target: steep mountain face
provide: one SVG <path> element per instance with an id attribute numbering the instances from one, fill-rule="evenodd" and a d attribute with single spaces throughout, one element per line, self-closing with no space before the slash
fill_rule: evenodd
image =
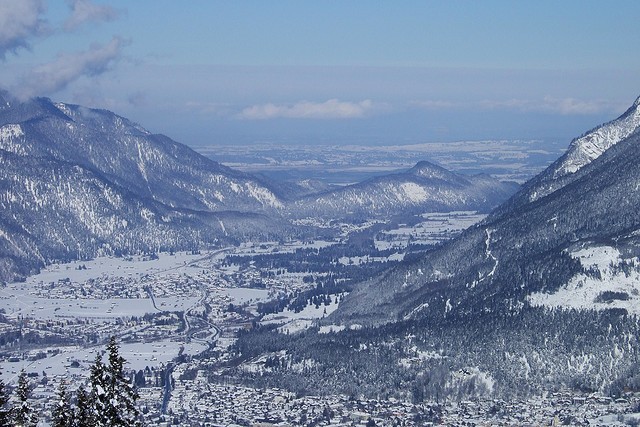
<path id="1" fill-rule="evenodd" d="M 3 93 L 0 99 L 0 251 L 0 280 L 9 280 L 29 274 L 46 264 L 58 260 L 89 258 L 101 253 L 113 254 L 176 249 L 196 249 L 202 246 L 243 239 L 281 236 L 289 232 L 289 227 L 279 220 L 270 219 L 263 213 L 275 211 L 281 206 L 280 199 L 265 185 L 249 176 L 222 166 L 161 135 L 153 135 L 136 125 L 110 112 L 51 102 L 47 99 L 37 99 L 22 103 L 12 101 Z"/>
<path id="2" fill-rule="evenodd" d="M 336 319 L 358 322 L 384 323 L 397 320 L 463 318 L 472 319 L 486 312 L 515 312 L 532 305 L 545 305 L 558 307 L 605 309 L 620 308 L 637 313 L 639 288 L 632 279 L 640 273 L 636 266 L 640 252 L 640 215 L 637 208 L 640 204 L 640 134 L 637 130 L 638 101 L 619 119 L 597 129 L 574 141 L 566 155 L 529 183 L 509 201 L 482 222 L 468 230 L 458 238 L 414 263 L 392 270 L 383 276 L 362 285 L 345 300 L 335 314 Z M 595 153 L 595 144 L 604 150 L 596 156 L 582 156 L 586 152 Z M 578 294 L 583 305 L 575 306 Z M 602 135 L 612 136 L 605 142 Z"/>
<path id="3" fill-rule="evenodd" d="M 580 176 L 577 172 L 598 158 L 611 147 L 635 133 L 640 126 L 640 96 L 628 110 L 616 119 L 597 127 L 572 141 L 566 153 L 542 173 L 532 179 L 524 185 L 522 190 L 508 203 L 501 206 L 497 211 L 508 213 L 516 207 L 538 200 L 571 183 Z"/>
<path id="4" fill-rule="evenodd" d="M 294 203 L 290 209 L 292 215 L 303 216 L 316 216 L 333 219 L 344 218 L 357 218 L 388 217 L 393 215 L 456 210 L 474 210 L 483 211 L 491 209 L 514 193 L 518 188 L 517 184 L 500 182 L 486 175 L 467 176 L 454 173 L 424 160 L 406 172 L 378 177 L 360 183 L 305 197 Z"/>
<path id="5" fill-rule="evenodd" d="M 75 164 L 100 174 L 113 183 L 128 189 L 141 197 L 152 199 L 168 206 L 205 211 L 233 210 L 238 211 L 270 211 L 283 207 L 279 197 L 269 188 L 250 176 L 223 166 L 162 135 L 154 135 L 137 125 L 108 111 L 91 109 L 62 103 L 54 103 L 47 99 L 39 98 L 24 103 L 8 101 L 6 93 L 0 103 L 3 107 L 0 111 L 0 149 L 22 156 L 49 158 Z"/>

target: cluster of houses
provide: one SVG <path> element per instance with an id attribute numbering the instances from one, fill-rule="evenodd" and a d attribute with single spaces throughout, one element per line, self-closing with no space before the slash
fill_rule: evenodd
<path id="1" fill-rule="evenodd" d="M 510 402 L 491 399 L 472 401 L 436 403 L 414 403 L 393 399 L 368 399 L 341 395 L 323 396 L 300 396 L 285 390 L 272 388 L 264 389 L 252 388 L 229 383 L 223 384 L 210 382 L 204 370 L 193 369 L 195 365 L 182 364 L 173 373 L 173 388 L 164 415 L 158 411 L 147 413 L 148 421 L 153 425 L 180 426 L 400 426 L 531 426 L 554 425 L 591 426 L 639 425 L 640 414 L 633 414 L 640 404 L 640 396 L 629 394 L 622 398 L 614 399 L 596 394 L 577 394 L 573 392 L 552 393 L 545 397 Z"/>

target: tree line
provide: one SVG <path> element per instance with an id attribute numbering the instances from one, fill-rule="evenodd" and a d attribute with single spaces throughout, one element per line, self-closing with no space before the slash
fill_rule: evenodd
<path id="1" fill-rule="evenodd" d="M 436 321 L 428 317 L 333 333 L 319 333 L 318 327 L 288 335 L 281 333 L 271 324 L 240 333 L 237 341 L 230 349 L 234 358 L 222 375 L 211 372 L 207 375 L 212 382 L 236 381 L 251 387 L 280 387 L 302 395 L 343 394 L 349 396 L 387 399 L 392 397 L 416 402 L 473 399 L 478 397 L 510 400 L 542 395 L 546 392 L 569 389 L 579 393 L 598 393 L 616 398 L 640 390 L 640 347 L 637 342 L 640 331 L 640 318 L 621 309 L 612 309 L 599 311 L 550 309 L 525 305 L 518 312 L 489 311 L 471 319 L 463 315 L 453 315 Z M 242 364 L 261 355 L 268 355 L 259 370 L 242 370 Z"/>
<path id="2" fill-rule="evenodd" d="M 50 426 L 55 427 L 142 427 L 142 420 L 136 404 L 138 396 L 134 386 L 124 372 L 125 359 L 119 354 L 119 346 L 113 336 L 107 346 L 107 363 L 102 362 L 102 354 L 98 354 L 91 368 L 88 383 L 77 388 L 73 394 L 69 389 L 65 379 L 61 380 L 55 397 L 50 403 L 51 415 Z M 18 426 L 35 427 L 40 419 L 31 402 L 33 387 L 29 382 L 28 376 L 23 369 L 19 375 L 17 385 L 13 391 L 13 400 L 7 385 L 0 379 L 0 427 Z"/>

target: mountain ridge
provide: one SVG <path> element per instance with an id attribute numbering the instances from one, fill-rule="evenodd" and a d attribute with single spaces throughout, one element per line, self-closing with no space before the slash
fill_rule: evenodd
<path id="1" fill-rule="evenodd" d="M 638 97 L 628 109 L 617 118 L 589 130 L 579 137 L 572 140 L 566 152 L 541 173 L 531 179 L 523 185 L 522 190 L 517 193 L 506 203 L 498 207 L 493 214 L 497 215 L 516 206 L 522 206 L 540 199 L 569 184 L 577 177 L 577 173 L 615 145 L 638 131 L 640 127 L 640 97 Z"/>
<path id="2" fill-rule="evenodd" d="M 44 98 L 37 98 L 0 113 L 0 136 L 4 126 L 20 126 L 21 147 L 7 144 L 5 138 L 0 139 L 0 148 L 20 153 L 41 156 L 50 156 L 59 160 L 70 161 L 106 175 L 122 186 L 134 188 L 141 195 L 158 200 L 170 206 L 180 206 L 198 210 L 233 210 L 253 212 L 257 209 L 274 209 L 281 206 L 281 201 L 270 189 L 250 176 L 217 163 L 176 142 L 165 136 L 153 134 L 124 118 L 108 111 L 89 109 L 75 105 L 52 102 Z M 227 191 L 220 192 L 222 182 Z"/>
<path id="3" fill-rule="evenodd" d="M 0 280 L 11 280 L 25 276 L 52 262 L 89 258 L 101 254 L 152 252 L 163 250 L 192 249 L 250 238 L 284 237 L 293 232 L 293 228 L 278 216 L 266 217 L 267 212 L 277 209 L 280 200 L 270 189 L 248 175 L 223 166 L 164 136 L 152 134 L 140 126 L 114 113 L 38 98 L 24 102 L 10 100 L 5 92 L 0 111 L 0 157 L 4 166 L 0 172 Z"/>

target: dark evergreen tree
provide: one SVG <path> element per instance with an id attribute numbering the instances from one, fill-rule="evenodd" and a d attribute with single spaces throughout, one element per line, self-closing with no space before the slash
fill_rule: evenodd
<path id="1" fill-rule="evenodd" d="M 0 378 L 0 427 L 7 427 L 11 426 L 11 415 L 10 398 L 5 384 Z"/>
<path id="2" fill-rule="evenodd" d="M 136 402 L 138 395 L 130 380 L 124 375 L 124 366 L 125 360 L 119 353 L 119 348 L 117 343 L 115 337 L 111 337 L 110 341 L 107 348 L 109 365 L 106 370 L 107 374 L 107 386 L 106 390 L 107 402 L 106 414 L 109 426 L 136 426 L 140 425 L 139 418 L 139 412 L 136 406 Z"/>
<path id="3" fill-rule="evenodd" d="M 32 387 L 28 380 L 26 373 L 23 368 L 18 378 L 18 383 L 15 394 L 17 400 L 13 414 L 13 425 L 28 427 L 35 427 L 37 423 L 37 416 L 29 402 L 31 395 Z"/>
<path id="4" fill-rule="evenodd" d="M 95 414 L 93 410 L 92 399 L 90 394 L 85 390 L 83 386 L 80 386 L 76 392 L 77 401 L 74 416 L 74 427 L 92 427 L 97 425 Z"/>
<path id="5" fill-rule="evenodd" d="M 102 361 L 102 355 L 98 354 L 91 368 L 90 379 L 90 390 L 88 402 L 88 406 L 94 426 L 99 427 L 108 426 L 107 421 L 107 411 L 109 398 L 107 397 L 108 379 L 105 365 Z"/>
<path id="6" fill-rule="evenodd" d="M 85 393 L 81 387 L 78 391 L 78 408 L 76 414 L 77 421 L 75 426 L 80 427 L 88 426 L 101 427 L 128 427 L 141 425 L 139 412 L 136 406 L 138 395 L 131 381 L 125 376 L 124 367 L 125 360 L 119 353 L 119 348 L 114 336 L 112 337 L 107 347 L 108 357 L 108 366 L 103 363 L 101 354 L 97 355 L 94 364 L 91 368 L 90 383 L 90 393 Z"/>
<path id="7" fill-rule="evenodd" d="M 52 427 L 73 427 L 74 423 L 74 414 L 71 406 L 70 397 L 65 382 L 61 381 L 52 411 L 52 421 L 51 423 Z"/>

